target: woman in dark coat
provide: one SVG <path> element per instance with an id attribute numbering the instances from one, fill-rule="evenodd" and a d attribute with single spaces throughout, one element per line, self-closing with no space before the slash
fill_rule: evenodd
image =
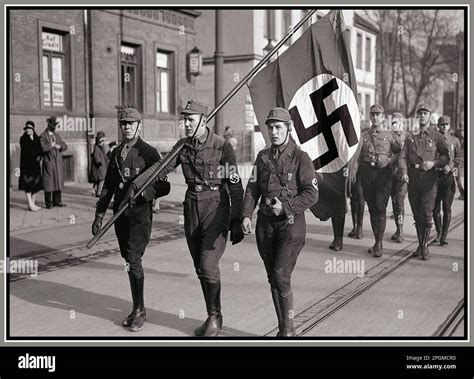
<path id="1" fill-rule="evenodd" d="M 25 191 L 29 210 L 35 212 L 40 210 L 42 208 L 35 204 L 36 193 L 42 189 L 41 169 L 40 164 L 42 154 L 42 150 L 39 138 L 34 129 L 35 125 L 33 121 L 27 121 L 24 129 L 24 133 L 20 138 L 21 155 L 20 156 L 20 166 L 19 189 Z"/>
<path id="2" fill-rule="evenodd" d="M 109 159 L 108 158 L 105 149 L 105 133 L 100 130 L 97 134 L 95 143 L 92 155 L 92 159 L 90 180 L 93 184 L 94 192 L 95 190 L 96 197 L 99 197 L 104 183 L 106 173 Z"/>

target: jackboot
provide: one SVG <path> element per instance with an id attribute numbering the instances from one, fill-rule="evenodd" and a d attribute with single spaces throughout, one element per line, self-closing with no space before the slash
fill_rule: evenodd
<path id="1" fill-rule="evenodd" d="M 283 316 L 280 301 L 279 295 L 277 289 L 272 288 L 271 290 L 273 303 L 274 305 L 277 316 L 278 322 L 278 327 L 279 331 L 282 330 L 283 322 Z"/>
<path id="2" fill-rule="evenodd" d="M 430 258 L 430 254 L 428 248 L 428 241 L 430 237 L 430 234 L 432 226 L 424 224 L 422 230 L 422 238 L 421 259 L 424 260 L 429 260 Z"/>
<path id="3" fill-rule="evenodd" d="M 386 217 L 387 216 L 383 215 L 378 217 L 377 224 L 376 233 L 375 237 L 376 241 L 374 246 L 373 249 L 374 257 L 381 257 L 383 253 L 382 251 L 383 249 L 383 245 L 382 243 L 385 230 L 386 226 Z"/>
<path id="4" fill-rule="evenodd" d="M 442 228 L 441 221 L 441 216 L 440 212 L 436 212 L 438 213 L 433 213 L 433 219 L 437 235 L 433 241 L 434 243 L 440 242 Z"/>
<path id="5" fill-rule="evenodd" d="M 134 276 L 129 273 L 130 282 L 132 291 L 132 295 L 134 304 L 134 308 L 131 313 L 127 318 L 122 321 L 122 326 L 129 326 L 131 331 L 135 332 L 139 331 L 143 329 L 146 318 L 146 311 L 144 305 L 144 276 L 138 277 Z"/>
<path id="6" fill-rule="evenodd" d="M 413 257 L 417 257 L 421 256 L 422 244 L 422 240 L 421 223 L 416 221 L 415 222 L 415 226 L 417 235 L 418 245 L 416 250 L 413 254 Z"/>
<path id="7" fill-rule="evenodd" d="M 378 221 L 377 218 L 371 215 L 370 217 L 370 221 L 372 229 L 375 238 L 376 240 L 377 234 Z M 368 253 L 370 254 L 374 254 L 374 249 L 376 248 L 377 242 L 375 242 L 374 246 L 368 249 Z"/>
<path id="8" fill-rule="evenodd" d="M 365 205 L 363 200 L 357 207 L 357 223 L 355 239 L 362 239 L 363 237 L 363 227 L 364 209 Z"/>
<path id="9" fill-rule="evenodd" d="M 396 232 L 391 236 L 391 240 L 393 240 L 399 243 L 403 242 L 404 241 L 403 230 L 404 216 L 404 212 L 397 209 L 394 209 L 394 214 L 396 226 Z"/>
<path id="10" fill-rule="evenodd" d="M 341 250 L 343 247 L 343 238 L 344 226 L 345 216 L 333 216 L 331 219 L 333 230 L 334 239 L 330 245 L 329 248 L 334 250 L 337 251 Z"/>
<path id="11" fill-rule="evenodd" d="M 122 326 L 127 327 L 131 326 L 133 321 L 141 311 L 145 311 L 144 307 L 143 292 L 143 284 L 144 283 L 140 284 L 136 277 L 135 279 L 129 271 L 128 273 L 129 279 L 132 297 L 133 306 L 132 311 L 126 318 L 122 320 Z M 141 289 L 140 287 L 141 284 Z"/>
<path id="12" fill-rule="evenodd" d="M 294 312 L 293 305 L 293 294 L 291 291 L 290 294 L 286 297 L 279 295 L 280 306 L 282 314 L 282 325 L 277 334 L 277 337 L 292 337 L 296 336 L 296 332 L 293 323 Z"/>
<path id="13" fill-rule="evenodd" d="M 447 245 L 448 243 L 446 239 L 447 239 L 447 236 L 449 227 L 451 220 L 451 214 L 445 213 L 443 215 L 443 220 L 442 231 L 440 241 L 440 245 Z"/>
<path id="14" fill-rule="evenodd" d="M 220 294 L 221 286 L 220 282 L 215 283 L 211 283 L 203 280 L 201 280 L 201 285 L 203 289 L 206 306 L 208 317 L 204 323 L 200 327 L 195 330 L 195 335 L 199 336 L 208 337 L 216 337 L 221 329 L 223 322 L 223 318 L 221 312 Z"/>
<path id="15" fill-rule="evenodd" d="M 358 220 L 357 217 L 357 211 L 356 206 L 351 206 L 351 213 L 353 226 L 352 230 L 348 233 L 348 236 L 354 238 L 356 237 L 357 225 Z"/>

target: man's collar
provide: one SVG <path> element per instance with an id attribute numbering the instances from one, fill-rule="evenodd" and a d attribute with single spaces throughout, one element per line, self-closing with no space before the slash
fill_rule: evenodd
<path id="1" fill-rule="evenodd" d="M 128 141 L 124 139 L 122 142 L 124 146 L 125 145 L 129 147 L 127 148 L 130 148 L 134 146 L 140 137 L 138 136 L 137 136 L 132 140 Z"/>

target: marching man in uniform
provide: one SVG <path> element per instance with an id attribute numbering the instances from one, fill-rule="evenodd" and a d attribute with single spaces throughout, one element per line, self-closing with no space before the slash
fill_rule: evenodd
<path id="1" fill-rule="evenodd" d="M 447 239 L 448 230 L 451 220 L 451 207 L 454 199 L 456 188 L 455 176 L 457 175 L 459 167 L 463 165 L 463 156 L 460 143 L 457 137 L 449 134 L 450 126 L 450 116 L 441 116 L 438 121 L 438 127 L 445 140 L 449 150 L 449 163 L 443 167 L 438 169 L 439 179 L 438 192 L 436 197 L 435 206 L 433 213 L 433 217 L 437 234 L 434 242 L 439 242 L 441 246 L 448 244 Z M 443 216 L 441 219 L 441 206 L 443 211 Z"/>
<path id="2" fill-rule="evenodd" d="M 445 167 L 449 162 L 449 152 L 445 140 L 441 134 L 430 126 L 430 108 L 424 104 L 420 104 L 417 109 L 417 116 L 420 128 L 419 132 L 408 133 L 404 148 L 401 153 L 399 162 L 403 180 L 408 183 L 408 196 L 411 208 L 414 216 L 419 246 L 413 256 L 421 256 L 422 260 L 429 260 L 428 242 L 432 226 L 433 211 L 438 187 L 438 173 L 437 169 Z"/>
<path id="3" fill-rule="evenodd" d="M 372 126 L 363 137 L 359 168 L 364 197 L 367 203 L 370 215 L 370 220 L 375 240 L 374 246 L 367 251 L 377 257 L 381 257 L 383 248 L 382 242 L 386 226 L 386 209 L 390 195 L 392 183 L 392 175 L 391 166 L 398 158 L 400 151 L 400 147 L 390 131 L 383 130 L 384 124 L 384 109 L 381 105 L 375 104 L 370 107 L 370 119 Z"/>
<path id="4" fill-rule="evenodd" d="M 143 172 L 161 157 L 157 150 L 142 140 L 138 134 L 142 127 L 141 116 L 135 108 L 128 107 L 121 110 L 119 116 L 120 125 L 123 137 L 123 141 L 112 153 L 102 189 L 96 207 L 95 219 L 92 225 L 92 234 L 96 235 L 101 228 L 102 222 L 111 200 L 114 196 L 114 214 L 120 209 L 126 200 L 126 193 L 134 178 Z M 143 329 L 146 316 L 146 312 L 144 304 L 144 273 L 142 263 L 142 257 L 149 242 L 150 238 L 152 222 L 152 201 L 157 196 L 165 196 L 169 191 L 169 183 L 165 184 L 167 190 L 160 194 L 162 181 L 157 181 L 154 187 L 148 187 L 136 201 L 133 207 L 125 211 L 117 220 L 114 225 L 119 244 L 121 255 L 126 261 L 132 296 L 133 304 L 132 312 L 122 321 L 122 325 L 135 332 Z"/>
<path id="5" fill-rule="evenodd" d="M 266 122 L 272 144 L 271 148 L 262 150 L 257 156 L 252 174 L 247 186 L 244 199 L 242 226 L 244 233 L 249 234 L 251 230 L 251 219 L 256 206 L 260 200 L 256 229 L 257 248 L 264 263 L 271 289 L 275 309 L 277 314 L 279 331 L 277 337 L 288 337 L 295 336 L 295 330 L 293 324 L 293 295 L 291 287 L 291 275 L 296 263 L 299 254 L 305 244 L 306 226 L 304 211 L 318 201 L 318 187 L 313 164 L 308 154 L 298 148 L 295 142 L 290 135 L 293 124 L 289 112 L 282 108 L 273 108 L 268 115 Z"/>
<path id="6" fill-rule="evenodd" d="M 196 100 L 190 100 L 181 113 L 185 119 L 186 143 L 179 153 L 165 168 L 159 176 L 165 176 L 181 164 L 188 189 L 185 196 L 184 207 L 184 225 L 186 239 L 204 295 L 208 316 L 204 324 L 195 330 L 196 336 L 216 337 L 221 329 L 223 323 L 220 298 L 221 287 L 220 274 L 218 263 L 224 252 L 229 230 L 231 231 L 230 239 L 235 244 L 239 243 L 244 237 L 240 222 L 243 194 L 243 188 L 237 169 L 236 158 L 231 144 L 212 132 L 206 125 L 207 107 Z M 127 197 L 132 197 L 137 189 L 141 187 L 162 162 L 156 162 L 151 168 L 135 180 Z"/>

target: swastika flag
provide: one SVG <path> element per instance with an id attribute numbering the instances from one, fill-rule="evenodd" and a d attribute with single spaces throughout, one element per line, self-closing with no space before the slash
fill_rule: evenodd
<path id="1" fill-rule="evenodd" d="M 356 80 L 349 45 L 349 31 L 345 26 L 341 10 L 332 10 L 313 25 L 273 62 L 260 71 L 249 84 L 251 98 L 260 129 L 268 145 L 270 141 L 265 123 L 266 116 L 271 108 L 278 106 L 289 110 L 294 124 L 291 135 L 300 148 L 307 152 L 313 161 L 319 185 L 319 202 L 310 209 L 318 218 L 325 220 L 334 215 L 343 215 L 346 211 L 346 198 L 348 180 L 351 174 L 351 167 L 357 158 L 360 136 L 360 115 L 356 97 Z"/>

